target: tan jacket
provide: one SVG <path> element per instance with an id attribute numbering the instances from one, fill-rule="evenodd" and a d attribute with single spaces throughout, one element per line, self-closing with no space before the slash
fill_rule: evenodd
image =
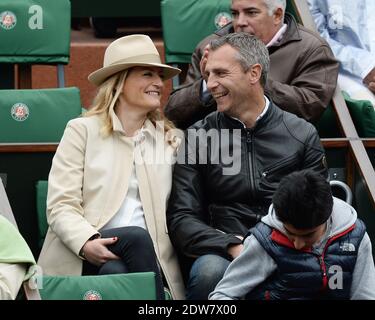
<path id="1" fill-rule="evenodd" d="M 78 275 L 82 273 L 82 260 L 79 256 L 79 252 L 87 240 L 105 225 L 117 212 L 126 196 L 134 161 L 136 166 L 136 174 L 147 227 L 154 244 L 156 254 L 174 299 L 184 299 L 184 287 L 177 259 L 168 235 L 166 224 L 166 203 L 170 193 L 172 176 L 171 162 L 175 149 L 164 141 L 164 135 L 161 130 L 157 130 L 148 119 L 145 124 L 144 137 L 139 143 L 139 147 L 134 148 L 133 139 L 125 136 L 120 122 L 112 110 L 114 133 L 105 139 L 99 134 L 103 119 L 98 116 L 75 119 L 69 122 L 53 161 L 49 177 L 47 205 L 47 216 L 49 227 L 38 263 L 47 275 Z M 151 160 L 156 154 L 170 161 L 159 164 Z M 144 160 L 143 164 L 139 161 Z"/>

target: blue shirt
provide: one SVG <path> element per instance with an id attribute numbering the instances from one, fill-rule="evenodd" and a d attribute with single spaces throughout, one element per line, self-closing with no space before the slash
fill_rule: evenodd
<path id="1" fill-rule="evenodd" d="M 341 73 L 345 74 L 349 74 L 361 81 L 375 66 L 375 20 L 373 16 L 375 11 L 375 0 L 358 0 L 354 1 L 334 0 L 308 0 L 309 7 L 320 35 L 329 43 L 335 56 L 340 62 Z"/>

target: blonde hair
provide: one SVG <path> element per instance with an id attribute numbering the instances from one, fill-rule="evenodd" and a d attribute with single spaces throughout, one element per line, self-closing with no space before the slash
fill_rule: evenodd
<path id="1" fill-rule="evenodd" d="M 101 129 L 101 133 L 104 137 L 110 135 L 113 131 L 113 126 L 112 119 L 109 112 L 111 108 L 114 109 L 117 103 L 122 92 L 125 80 L 129 69 L 125 70 L 126 71 L 119 72 L 105 80 L 99 87 L 98 91 L 88 112 L 83 115 L 87 117 L 95 115 L 104 115 L 104 124 Z M 164 133 L 166 133 L 170 130 L 175 128 L 174 124 L 164 116 L 164 114 L 159 110 L 153 110 L 147 114 L 147 117 L 154 125 L 156 128 L 156 122 L 160 121 L 164 121 Z"/>

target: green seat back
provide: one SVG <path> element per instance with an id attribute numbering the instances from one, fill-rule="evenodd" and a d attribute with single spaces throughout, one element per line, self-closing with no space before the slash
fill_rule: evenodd
<path id="1" fill-rule="evenodd" d="M 0 143 L 29 143 L 44 142 L 55 143 L 60 141 L 67 122 L 71 119 L 77 117 L 81 114 L 81 107 L 80 94 L 78 88 L 73 87 L 69 88 L 48 89 L 36 90 L 0 90 Z"/>
<path id="2" fill-rule="evenodd" d="M 47 232 L 48 226 L 46 215 L 46 205 L 48 186 L 48 181 L 44 180 L 39 180 L 36 184 L 36 199 L 38 226 L 38 239 L 39 247 L 41 248 L 43 244 L 45 236 Z"/>
<path id="3" fill-rule="evenodd" d="M 220 17 L 226 17 L 228 22 L 231 17 L 230 6 L 231 0 L 161 0 L 161 13 L 165 51 L 165 59 L 166 63 L 190 63 L 191 59 L 191 55 L 197 45 L 202 39 L 211 34 L 220 27 L 218 23 L 226 19 L 220 20 Z"/>
<path id="4" fill-rule="evenodd" d="M 298 15 L 296 12 L 291 0 L 287 0 L 286 5 L 286 12 L 287 12 L 293 16 L 294 16 L 294 17 L 298 23 L 299 22 L 300 22 Z"/>
<path id="5" fill-rule="evenodd" d="M 367 100 L 357 100 L 351 99 L 349 95 L 345 92 L 342 92 L 345 101 L 350 113 L 359 136 L 363 138 L 375 138 L 375 111 L 373 106 L 371 102 Z M 332 106 L 330 104 L 316 125 L 318 131 L 321 138 L 329 138 L 340 137 L 340 131 L 337 122 L 336 116 Z"/>
<path id="6" fill-rule="evenodd" d="M 351 99 L 349 95 L 345 92 L 343 92 L 344 99 L 347 105 L 355 126 L 359 136 L 363 138 L 375 138 L 375 112 L 374 107 L 370 101 L 366 100 L 357 100 Z"/>
<path id="7" fill-rule="evenodd" d="M 341 136 L 340 130 L 337 121 L 336 115 L 332 105 L 330 103 L 319 120 L 315 125 L 321 138 L 336 138 Z"/>
<path id="8" fill-rule="evenodd" d="M 156 300 L 155 279 L 155 274 L 152 272 L 143 272 L 141 273 L 115 274 L 110 275 L 90 276 L 43 276 L 42 286 L 39 290 L 42 300 Z"/>
<path id="9" fill-rule="evenodd" d="M 71 13 L 69 0 L 0 0 L 0 63 L 27 63 L 50 64 L 67 64 L 69 61 L 70 39 L 70 17 Z"/>

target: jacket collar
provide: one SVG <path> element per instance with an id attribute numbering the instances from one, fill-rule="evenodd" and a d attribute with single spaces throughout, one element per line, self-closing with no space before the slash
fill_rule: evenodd
<path id="1" fill-rule="evenodd" d="M 271 235 L 271 240 L 276 243 L 283 246 L 300 251 L 307 252 L 312 252 L 312 248 L 307 248 L 297 249 L 295 248 L 293 243 L 292 242 L 286 235 L 282 234 L 279 230 L 275 229 L 273 229 Z"/>
<path id="2" fill-rule="evenodd" d="M 257 131 L 265 127 L 269 128 L 274 126 L 277 121 L 277 112 L 281 112 L 275 104 L 274 104 L 269 96 L 267 96 L 269 103 L 268 109 L 262 118 L 258 120 L 252 130 Z M 217 112 L 218 114 L 219 128 L 226 129 L 245 129 L 243 123 L 239 120 L 231 117 L 221 112 Z M 251 128 L 246 128 L 247 130 Z"/>
<path id="3" fill-rule="evenodd" d="M 113 129 L 114 132 L 117 132 L 123 135 L 125 135 L 121 122 L 115 112 L 113 107 L 110 107 L 109 112 L 112 121 Z M 154 124 L 148 119 L 146 119 L 144 124 L 142 128 L 142 132 L 143 134 L 147 134 L 154 138 L 155 135 L 155 129 L 156 131 Z"/>
<path id="4" fill-rule="evenodd" d="M 285 16 L 284 21 L 287 25 L 287 29 L 279 43 L 275 44 L 275 47 L 282 46 L 286 44 L 287 43 L 294 41 L 301 41 L 302 39 L 298 27 L 298 25 L 294 17 L 288 13 L 286 13 Z"/>
<path id="5" fill-rule="evenodd" d="M 301 36 L 299 32 L 298 25 L 296 21 L 292 15 L 288 13 L 285 13 L 284 21 L 287 25 L 287 29 L 282 38 L 280 42 L 269 48 L 271 51 L 273 47 L 279 47 L 293 41 L 298 41 L 302 40 Z M 221 36 L 234 32 L 233 24 L 231 23 L 230 23 L 215 32 L 216 35 Z"/>

